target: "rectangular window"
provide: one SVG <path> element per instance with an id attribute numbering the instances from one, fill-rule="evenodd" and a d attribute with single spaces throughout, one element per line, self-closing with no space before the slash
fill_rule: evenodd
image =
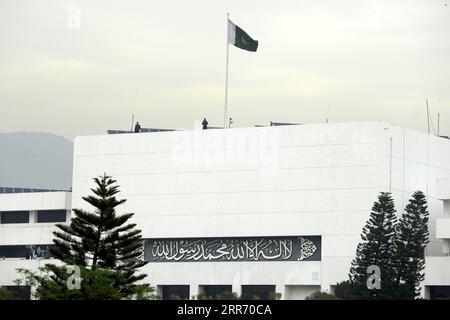
<path id="1" fill-rule="evenodd" d="M 62 222 L 66 222 L 66 210 L 39 210 L 37 213 L 37 222 L 40 223 Z"/>
<path id="2" fill-rule="evenodd" d="M 232 289 L 232 285 L 202 285 L 204 286 L 200 286 L 200 290 L 198 291 L 202 292 L 206 299 L 219 299 L 219 300 L 233 297 Z"/>
<path id="3" fill-rule="evenodd" d="M 3 245 L 1 246 L 0 247 L 0 258 L 27 258 L 28 256 L 27 249 L 25 245 Z"/>
<path id="4" fill-rule="evenodd" d="M 9 286 L 2 286 L 0 287 L 6 289 L 12 299 L 17 300 L 31 300 L 31 287 L 29 286 L 18 286 L 13 285 Z"/>
<path id="5" fill-rule="evenodd" d="M 1 212 L 1 218 L 0 220 L 2 224 L 21 223 L 29 223 L 29 211 L 4 211 L 6 212 Z"/>
<path id="6" fill-rule="evenodd" d="M 165 300 L 188 300 L 190 299 L 189 295 L 190 289 L 189 285 L 163 285 L 161 286 L 162 292 L 162 299 Z"/>
<path id="7" fill-rule="evenodd" d="M 433 300 L 449 300 L 450 298 L 450 286 L 430 286 L 430 299 Z"/>
<path id="8" fill-rule="evenodd" d="M 243 299 L 252 300 L 274 300 L 275 298 L 275 285 L 242 285 L 242 297 Z"/>
<path id="9" fill-rule="evenodd" d="M 13 258 L 36 259 L 40 259 L 38 258 L 47 259 L 54 257 L 50 251 L 53 245 L 45 244 L 39 244 L 35 245 L 0 245 L 0 259 L 5 258 Z"/>

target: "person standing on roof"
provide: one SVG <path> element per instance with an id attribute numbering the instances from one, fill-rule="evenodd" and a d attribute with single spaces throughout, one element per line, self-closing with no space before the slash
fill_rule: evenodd
<path id="1" fill-rule="evenodd" d="M 202 123 L 203 127 L 203 130 L 206 130 L 208 125 L 208 123 L 205 117 Z"/>
<path id="2" fill-rule="evenodd" d="M 134 131 L 135 133 L 139 133 L 141 128 L 140 124 L 138 123 L 140 122 L 136 122 L 135 128 Z"/>

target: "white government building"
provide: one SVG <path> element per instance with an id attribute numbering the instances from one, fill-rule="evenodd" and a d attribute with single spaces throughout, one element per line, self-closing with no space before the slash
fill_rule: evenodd
<path id="1" fill-rule="evenodd" d="M 335 284 L 346 279 L 364 225 L 368 219 L 373 203 L 381 191 L 392 191 L 399 216 L 414 191 L 421 190 L 427 195 L 430 215 L 430 242 L 426 250 L 425 280 L 422 285 L 422 297 L 433 299 L 450 295 L 450 140 L 383 122 L 351 122 L 301 125 L 274 125 L 264 127 L 153 132 L 83 136 L 74 139 L 73 191 L 33 192 L 0 188 L 0 286 L 14 286 L 17 278 L 16 267 L 35 269 L 49 261 L 45 249 L 41 259 L 27 259 L 27 246 L 39 246 L 42 250 L 52 243 L 55 222 L 69 221 L 72 208 L 92 209 L 82 199 L 94 185 L 92 178 L 107 173 L 118 181 L 121 192 L 118 197 L 128 201 L 119 208 L 119 212 L 135 212 L 134 220 L 146 240 L 144 259 L 151 261 L 141 270 L 149 276 L 144 280 L 156 287 L 164 299 L 174 295 L 191 298 L 203 292 L 207 294 L 229 291 L 248 296 L 257 293 L 265 299 L 273 292 L 280 293 L 282 299 L 302 299 L 316 291 L 332 291 Z"/>

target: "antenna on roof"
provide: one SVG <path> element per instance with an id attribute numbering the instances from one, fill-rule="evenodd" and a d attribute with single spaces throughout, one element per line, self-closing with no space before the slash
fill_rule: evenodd
<path id="1" fill-rule="evenodd" d="M 330 105 L 330 97 L 331 91 L 329 86 L 328 91 L 327 107 L 327 114 L 326 123 L 330 122 L 329 121 Z"/>
<path id="2" fill-rule="evenodd" d="M 130 131 L 131 132 L 133 132 L 134 118 L 134 114 L 132 114 L 131 126 Z"/>
<path id="3" fill-rule="evenodd" d="M 439 136 L 440 126 L 440 113 L 438 113 L 437 122 L 437 136 Z"/>
<path id="4" fill-rule="evenodd" d="M 431 115 L 429 110 L 428 99 L 426 99 L 427 114 L 428 118 L 427 120 L 428 126 L 428 134 L 430 134 L 430 127 L 432 130 L 434 135 L 437 135 L 433 122 Z"/>
<path id="5" fill-rule="evenodd" d="M 441 102 L 441 97 L 442 91 L 441 89 L 439 93 L 438 104 L 438 108 L 437 125 L 437 136 L 441 135 L 440 134 L 440 118 Z"/>

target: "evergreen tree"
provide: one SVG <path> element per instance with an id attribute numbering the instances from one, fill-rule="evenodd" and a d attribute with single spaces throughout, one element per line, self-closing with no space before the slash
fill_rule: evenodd
<path id="1" fill-rule="evenodd" d="M 395 278 L 394 265 L 391 258 L 395 252 L 394 242 L 395 240 L 395 228 L 396 220 L 394 203 L 390 194 L 382 191 L 378 197 L 378 202 L 374 203 L 369 221 L 365 225 L 361 236 L 362 242 L 358 244 L 355 258 L 352 262 L 349 276 L 353 287 L 355 287 L 360 299 L 389 299 L 393 298 L 394 276 Z M 374 265 L 380 267 L 381 289 L 375 289 L 369 290 L 367 287 L 367 279 L 371 276 L 367 273 L 368 267 Z"/>
<path id="2" fill-rule="evenodd" d="M 401 299 L 414 299 L 418 297 L 420 293 L 420 284 L 424 279 L 423 271 L 425 264 L 425 248 L 428 242 L 428 235 L 429 237 L 428 226 L 429 214 L 427 210 L 427 203 L 425 195 L 420 191 L 413 192 L 413 194 L 396 228 L 397 234 L 395 245 L 396 247 L 396 269 L 395 287 Z"/>
<path id="3" fill-rule="evenodd" d="M 134 213 L 118 215 L 115 210 L 117 206 L 123 204 L 126 200 L 118 200 L 115 196 L 119 191 L 116 181 L 105 175 L 94 179 L 97 188 L 90 190 L 95 194 L 82 198 L 96 209 L 93 213 L 79 209 L 73 210 L 75 216 L 71 219 L 70 225 L 62 224 L 56 224 L 60 231 L 55 231 L 54 246 L 51 250 L 55 258 L 60 260 L 66 265 L 47 264 L 43 270 L 48 276 L 36 275 L 26 270 L 20 270 L 27 278 L 28 282 L 34 281 L 37 286 L 36 296 L 41 299 L 116 299 L 131 298 L 132 294 L 142 293 L 143 288 L 152 291 L 148 285 L 137 285 L 136 282 L 146 277 L 145 274 L 136 274 L 139 268 L 147 263 L 140 259 L 143 254 L 143 242 L 140 230 L 135 229 L 136 225 L 128 222 Z M 68 288 L 68 282 L 72 273 L 67 269 L 67 265 L 74 265 L 79 267 L 81 272 L 81 290 L 75 290 Z"/>
<path id="4" fill-rule="evenodd" d="M 346 300 L 355 300 L 368 299 L 371 297 L 366 285 L 367 284 L 359 284 L 355 282 L 349 280 L 338 282 L 335 286 L 334 291 L 335 296 L 339 299 Z"/>

